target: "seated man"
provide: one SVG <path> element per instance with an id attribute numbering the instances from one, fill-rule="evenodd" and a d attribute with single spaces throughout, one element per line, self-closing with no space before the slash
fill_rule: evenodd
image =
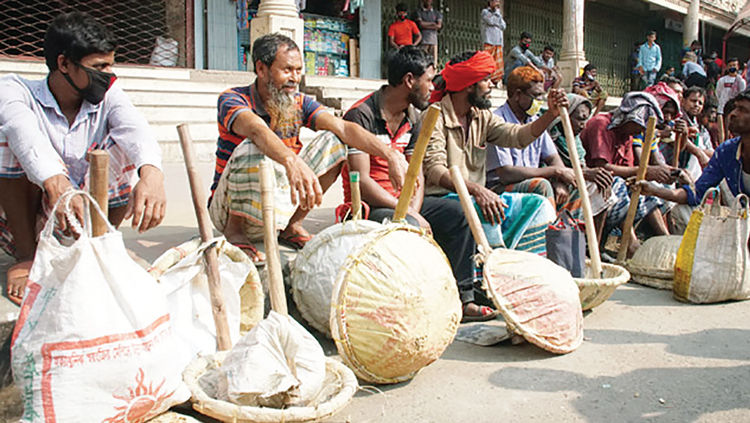
<path id="1" fill-rule="evenodd" d="M 551 88 L 559 88 L 559 86 L 562 81 L 562 77 L 554 59 L 555 51 L 553 47 L 547 44 L 542 51 L 541 60 L 545 69 L 543 70 L 545 78 L 544 83 L 544 89 L 546 93 Z"/>
<path id="2" fill-rule="evenodd" d="M 489 143 L 504 147 L 524 148 L 538 138 L 557 115 L 557 106 L 567 106 L 567 99 L 561 91 L 552 89 L 548 97 L 549 111 L 538 119 L 525 125 L 508 124 L 488 110 L 491 105 L 489 98 L 492 86 L 490 78 L 496 67 L 494 59 L 487 52 L 467 52 L 453 58 L 445 67 L 431 96 L 431 102 L 440 102 L 441 110 L 424 158 L 425 192 L 425 203 L 434 202 L 452 220 L 466 222 L 460 203 L 445 196 L 456 192 L 448 166 L 456 164 L 460 168 L 469 192 L 481 210 L 484 220 L 490 224 L 497 225 L 504 221 L 523 224 L 521 220 L 505 215 L 505 205 L 498 195 L 485 187 L 486 171 L 486 148 Z M 468 271 L 467 277 L 458 281 L 465 316 L 485 317 L 493 312 L 486 307 L 480 307 L 475 296 L 474 282 Z M 452 253 L 464 260 L 467 269 L 473 269 L 471 260 L 476 248 L 473 240 L 467 242 L 466 248 Z M 441 228 L 433 223 L 432 227 L 436 234 Z M 545 200 L 539 197 L 540 204 L 546 204 Z"/>
<path id="3" fill-rule="evenodd" d="M 594 64 L 590 63 L 584 67 L 583 75 L 574 79 L 572 89 L 573 93 L 583 96 L 595 105 L 592 115 L 598 114 L 603 108 L 609 95 L 603 89 L 596 79 L 597 75 L 597 68 Z"/>
<path id="4" fill-rule="evenodd" d="M 339 119 L 328 113 L 313 99 L 297 92 L 302 70 L 301 52 L 292 39 L 277 33 L 262 36 L 254 42 L 252 54 L 257 77 L 255 83 L 248 86 L 231 88 L 220 95 L 218 103 L 219 134 L 216 165 L 209 210 L 214 225 L 232 243 L 241 247 L 259 265 L 265 258 L 251 243 L 263 237 L 263 228 L 258 165 L 266 156 L 272 160 L 276 182 L 276 230 L 282 230 L 279 240 L 300 249 L 311 238 L 302 226 L 303 219 L 314 206 L 321 204 L 323 194 L 337 178 L 346 157 L 346 146 L 334 137 L 320 137 L 303 147 L 299 140 L 299 131 L 302 124 L 314 130 L 329 130 L 350 146 L 387 160 L 390 180 L 398 190 L 403 182 L 407 164 L 403 155 L 382 142 L 358 125 Z"/>
<path id="5" fill-rule="evenodd" d="M 576 184 L 573 170 L 565 166 L 557 153 L 551 138 L 546 130 L 528 146 L 522 149 L 499 147 L 490 144 L 487 149 L 487 187 L 498 193 L 506 192 L 534 193 L 546 197 L 555 208 L 563 208 L 567 203 L 570 196 L 569 186 Z M 536 121 L 544 93 L 543 78 L 540 72 L 527 66 L 515 69 L 508 77 L 506 86 L 508 98 L 505 104 L 494 112 L 502 121 L 517 124 L 524 124 Z"/>
<path id="6" fill-rule="evenodd" d="M 625 95 L 619 108 L 611 113 L 602 113 L 592 118 L 581 133 L 581 140 L 586 153 L 586 165 L 591 168 L 604 168 L 614 174 L 613 190 L 618 199 L 617 204 L 609 211 L 603 231 L 602 242 L 606 242 L 607 236 L 614 228 L 620 226 L 625 219 L 630 203 L 630 195 L 624 180 L 637 174 L 638 168 L 635 164 L 633 151 L 632 136 L 644 132 L 649 116 L 656 116 L 658 121 L 663 121 L 663 115 L 656 100 L 652 95 L 641 92 L 632 92 Z M 659 235 L 667 235 L 668 231 L 658 208 L 663 202 L 655 197 L 640 196 L 635 219 L 636 223 L 642 219 L 652 227 L 654 232 Z M 649 165 L 646 174 L 646 179 L 664 183 L 671 183 L 674 178 L 670 175 L 674 169 L 665 165 Z M 633 230 L 630 237 L 629 256 L 634 253 L 639 244 Z"/>
<path id="7" fill-rule="evenodd" d="M 680 188 L 671 189 L 649 183 L 645 181 L 639 183 L 644 194 L 653 195 L 680 204 L 687 204 L 693 206 L 699 205 L 704 195 L 709 188 L 717 187 L 724 181 L 734 196 L 743 193 L 750 196 L 750 173 L 744 169 L 750 169 L 750 93 L 746 91 L 737 95 L 734 100 L 734 107 L 728 115 L 728 124 L 732 132 L 739 135 L 723 143 L 718 147 L 700 177 L 692 187 L 683 171 L 681 180 L 684 184 Z"/>
<path id="8" fill-rule="evenodd" d="M 415 130 L 419 123 L 419 110 L 427 109 L 432 88 L 432 80 L 435 74 L 434 65 L 424 51 L 414 46 L 405 46 L 388 58 L 388 84 L 354 104 L 344 116 L 344 120 L 356 123 L 379 138 L 382 143 L 402 153 L 409 161 L 414 145 L 410 141 L 416 141 Z M 345 203 L 351 201 L 349 170 L 360 172 L 360 187 L 362 200 L 370 206 L 369 219 L 378 222 L 392 218 L 400 193 L 392 185 L 388 179 L 388 163 L 384 160 L 351 147 L 348 153 L 347 164 L 343 165 L 342 173 Z M 410 223 L 429 229 L 430 225 L 421 214 L 424 184 L 420 181 L 411 200 L 407 218 Z M 441 239 L 436 236 L 436 241 L 442 246 Z M 444 248 L 450 258 L 450 248 Z M 465 235 L 471 237 L 470 232 Z"/>
<path id="9" fill-rule="evenodd" d="M 675 84 L 669 82 L 661 81 L 647 88 L 643 91 L 652 95 L 656 100 L 662 112 L 664 119 L 657 127 L 654 137 L 651 141 L 651 151 L 649 159 L 649 163 L 655 165 L 667 164 L 667 160 L 662 154 L 659 146 L 665 144 L 672 144 L 676 139 L 678 134 L 683 133 L 687 131 L 687 126 L 683 120 L 681 120 L 682 114 L 680 110 L 681 102 L 681 95 L 671 87 Z M 642 133 L 633 137 L 633 144 L 634 158 L 636 165 L 639 164 L 640 157 L 642 150 L 644 134 Z"/>
<path id="10" fill-rule="evenodd" d="M 532 40 L 532 35 L 527 32 L 522 32 L 520 36 L 519 43 L 511 49 L 505 62 L 505 67 L 504 78 L 507 78 L 512 71 L 517 68 L 523 66 L 530 66 L 538 70 L 542 71 L 547 69 L 541 59 L 534 55 L 530 48 Z"/>
<path id="11" fill-rule="evenodd" d="M 132 226 L 143 232 L 158 225 L 164 217 L 166 203 L 159 145 L 149 129 L 147 121 L 135 108 L 118 85 L 112 85 L 116 78 L 112 71 L 117 42 L 109 30 L 85 13 L 67 13 L 56 17 L 49 26 L 44 41 L 44 53 L 49 73 L 45 80 L 27 80 L 13 74 L 0 78 L 0 221 L 0 247 L 20 262 L 8 270 L 8 295 L 16 304 L 21 302 L 37 244 L 40 222 L 50 218 L 49 212 L 64 192 L 71 189 L 88 189 L 88 169 L 87 152 L 96 149 L 105 149 L 110 154 L 109 221 L 118 227 L 124 218 L 133 217 Z M 77 216 L 82 219 L 84 211 L 83 201 L 77 197 L 74 206 Z M 131 182 L 136 171 L 141 179 L 131 191 Z M 58 219 L 64 230 L 65 219 L 60 211 Z"/>
<path id="12" fill-rule="evenodd" d="M 574 136 L 576 149 L 583 172 L 593 216 L 598 239 L 601 241 L 603 228 L 608 210 L 616 204 L 617 198 L 612 191 L 613 176 L 611 172 L 601 167 L 597 168 L 588 168 L 585 161 L 586 153 L 579 136 L 591 116 L 593 105 L 588 99 L 576 94 L 568 94 L 568 99 L 570 103 L 569 115 Z M 568 167 L 572 167 L 571 156 L 561 120 L 557 119 L 548 130 L 562 162 Z M 581 211 L 580 198 L 577 189 L 573 189 L 566 208 L 571 210 L 574 218 L 581 219 Z"/>

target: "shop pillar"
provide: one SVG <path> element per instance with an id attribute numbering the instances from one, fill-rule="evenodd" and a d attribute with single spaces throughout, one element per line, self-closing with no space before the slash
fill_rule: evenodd
<path id="1" fill-rule="evenodd" d="M 689 47 L 691 42 L 699 39 L 699 24 L 700 4 L 700 0 L 691 0 L 687 13 L 684 19 L 683 28 L 683 43 L 684 47 Z"/>
<path id="2" fill-rule="evenodd" d="M 588 63 L 585 58 L 584 45 L 584 0 L 564 0 L 563 13 L 563 23 L 562 46 L 558 66 L 562 74 L 563 79 L 562 86 L 570 88 L 574 79 L 580 75 L 580 70 Z"/>
<path id="3" fill-rule="evenodd" d="M 289 37 L 294 40 L 302 52 L 304 48 L 304 22 L 298 13 L 296 3 L 292 0 L 262 0 L 258 8 L 257 15 L 250 21 L 251 27 L 250 35 L 251 39 L 251 44 L 258 38 L 264 35 L 278 32 Z"/>

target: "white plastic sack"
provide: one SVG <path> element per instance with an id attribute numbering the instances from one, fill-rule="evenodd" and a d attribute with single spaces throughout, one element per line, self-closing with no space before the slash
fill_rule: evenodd
<path id="1" fill-rule="evenodd" d="M 178 55 L 179 55 L 178 48 L 179 42 L 169 37 L 157 36 L 155 46 L 152 52 L 149 64 L 152 66 L 156 66 L 173 67 L 177 65 Z"/>
<path id="2" fill-rule="evenodd" d="M 24 404 L 23 422 L 131 421 L 142 422 L 188 399 L 190 395 L 181 378 L 182 367 L 174 359 L 177 352 L 170 326 L 170 319 L 164 294 L 152 277 L 129 257 L 120 233 L 109 225 L 107 234 L 93 239 L 75 222 L 81 237 L 69 246 L 62 246 L 52 234 L 56 219 L 53 214 L 42 232 L 30 276 L 30 280 L 12 342 L 12 365 L 16 385 L 22 393 Z M 62 196 L 55 208 L 66 206 L 66 213 L 75 221 L 68 202 L 76 195 L 83 195 L 96 204 L 86 192 L 70 191 Z"/>
<path id="3" fill-rule="evenodd" d="M 227 355 L 221 368 L 225 375 L 228 399 L 236 404 L 280 408 L 291 405 L 303 406 L 313 399 L 320 390 L 325 378 L 325 355 L 318 342 L 298 323 L 290 317 L 271 311 L 269 315 L 239 341 Z"/>
<path id="4" fill-rule="evenodd" d="M 249 273 L 256 270 L 251 262 L 236 262 L 221 252 L 221 246 L 225 241 L 223 237 L 211 240 L 190 253 L 160 276 L 158 280 L 166 295 L 174 334 L 179 346 L 179 359 L 185 366 L 199 355 L 211 354 L 217 351 L 216 333 L 208 284 L 207 272 L 203 254 L 206 248 L 213 243 L 218 243 L 218 258 L 222 292 L 226 308 L 226 313 L 232 346 L 240 339 L 240 290 L 244 284 Z"/>

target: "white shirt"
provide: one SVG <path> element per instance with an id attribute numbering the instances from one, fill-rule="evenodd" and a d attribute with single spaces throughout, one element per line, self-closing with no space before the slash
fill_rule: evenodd
<path id="1" fill-rule="evenodd" d="M 161 153 L 159 145 L 146 120 L 133 105 L 117 83 L 110 88 L 102 102 L 96 106 L 84 100 L 72 125 L 67 120 L 48 87 L 47 80 L 26 80 L 13 74 L 0 78 L 0 177 L 17 177 L 25 173 L 31 182 L 41 186 L 46 179 L 59 174 L 67 174 L 73 184 L 80 185 L 88 172 L 87 151 L 92 146 L 103 148 L 109 142 L 116 144 L 127 156 L 136 169 L 146 165 L 153 165 L 161 170 Z"/>
<path id="2" fill-rule="evenodd" d="M 735 76 L 725 75 L 719 79 L 716 85 L 716 94 L 719 102 L 718 109 L 718 113 L 723 115 L 723 109 L 727 102 L 741 92 L 745 90 L 746 84 L 744 80 L 739 75 Z"/>

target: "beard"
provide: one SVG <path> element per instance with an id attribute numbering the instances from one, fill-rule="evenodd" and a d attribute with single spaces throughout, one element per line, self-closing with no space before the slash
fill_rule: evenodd
<path id="1" fill-rule="evenodd" d="M 425 110 L 430 104 L 428 99 L 420 98 L 418 89 L 412 89 L 408 96 L 408 102 L 416 108 L 421 111 Z"/>
<path id="2" fill-rule="evenodd" d="M 468 98 L 470 105 L 479 109 L 488 109 L 492 107 L 491 100 L 487 97 L 477 95 L 476 86 L 473 91 L 469 93 Z"/>
<path id="3" fill-rule="evenodd" d="M 271 118 L 270 128 L 275 131 L 294 123 L 298 120 L 299 111 L 295 104 L 294 95 L 284 91 L 284 88 L 294 86 L 289 84 L 284 84 L 281 88 L 277 88 L 270 80 L 267 85 L 267 89 L 269 93 L 269 98 L 265 108 Z"/>

